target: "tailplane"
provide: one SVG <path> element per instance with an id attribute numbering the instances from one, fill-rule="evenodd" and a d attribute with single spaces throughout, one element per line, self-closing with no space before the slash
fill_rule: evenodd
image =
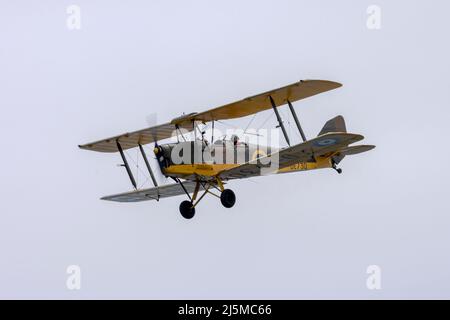
<path id="1" fill-rule="evenodd" d="M 337 164 L 339 164 L 346 156 L 353 155 L 365 152 L 372 150 L 376 146 L 370 145 L 359 145 L 355 146 L 347 146 L 339 148 L 331 158 L 332 163 L 332 167 L 339 173 L 343 171 L 339 168 L 337 168 Z M 347 132 L 344 118 L 340 115 L 334 118 L 327 121 L 318 136 L 320 136 L 329 133 L 345 133 Z"/>

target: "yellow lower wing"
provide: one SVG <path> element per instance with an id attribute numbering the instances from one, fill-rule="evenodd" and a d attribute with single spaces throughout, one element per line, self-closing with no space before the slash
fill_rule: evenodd
<path id="1" fill-rule="evenodd" d="M 223 179 L 237 179 L 274 173 L 301 170 L 300 166 L 297 170 L 283 169 L 295 165 L 302 166 L 301 163 L 308 169 L 308 163 L 311 163 L 311 168 L 331 167 L 330 156 L 340 149 L 363 139 L 363 135 L 347 133 L 327 133 L 311 140 L 294 146 L 283 149 L 280 151 L 258 159 L 249 162 L 240 166 L 220 172 L 218 176 Z"/>

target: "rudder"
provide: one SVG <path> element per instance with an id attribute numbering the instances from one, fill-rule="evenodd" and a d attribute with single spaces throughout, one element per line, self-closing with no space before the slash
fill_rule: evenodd
<path id="1" fill-rule="evenodd" d="M 345 121 L 343 117 L 344 116 L 339 115 L 332 119 L 326 122 L 326 123 L 318 135 L 318 136 L 331 132 L 347 132 L 346 129 Z"/>

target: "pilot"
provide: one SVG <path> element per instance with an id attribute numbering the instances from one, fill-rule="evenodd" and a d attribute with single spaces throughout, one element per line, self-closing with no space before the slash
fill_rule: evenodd
<path id="1" fill-rule="evenodd" d="M 237 146 L 239 142 L 239 137 L 236 135 L 232 135 L 231 138 L 232 143 L 233 141 L 234 146 Z"/>

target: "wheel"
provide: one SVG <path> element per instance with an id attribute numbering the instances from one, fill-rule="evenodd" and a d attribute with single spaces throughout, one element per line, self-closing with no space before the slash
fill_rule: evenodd
<path id="1" fill-rule="evenodd" d="M 190 219 L 194 217 L 195 213 L 195 209 L 196 208 L 192 207 L 192 203 L 189 201 L 186 200 L 180 203 L 179 209 L 182 216 L 186 219 Z"/>
<path id="2" fill-rule="evenodd" d="M 342 170 L 343 169 L 339 168 L 335 170 L 339 173 L 337 174 L 340 174 L 342 173 Z"/>
<path id="3" fill-rule="evenodd" d="M 229 208 L 233 207 L 236 201 L 236 197 L 233 191 L 229 189 L 224 189 L 226 190 L 223 190 L 220 197 L 222 205 L 227 208 Z"/>

